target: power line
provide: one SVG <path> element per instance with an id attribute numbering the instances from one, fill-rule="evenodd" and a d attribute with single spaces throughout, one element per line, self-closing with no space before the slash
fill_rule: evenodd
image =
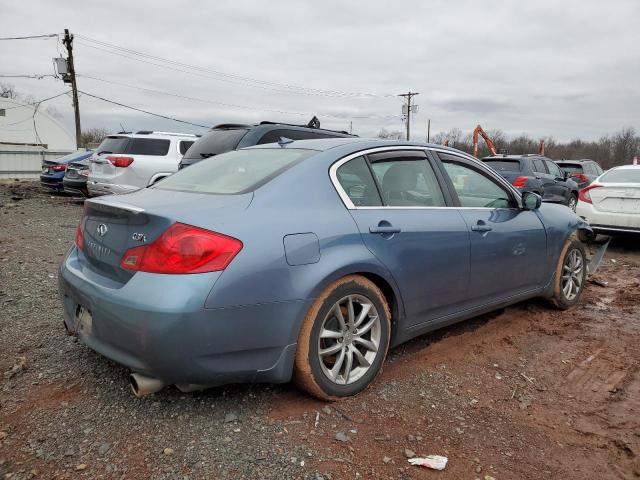
<path id="1" fill-rule="evenodd" d="M 99 45 L 104 48 L 100 48 L 94 45 L 83 44 L 106 52 L 127 57 L 134 60 L 143 61 L 140 57 L 169 64 L 174 66 L 186 68 L 200 72 L 203 72 L 223 78 L 216 78 L 221 81 L 227 81 L 233 83 L 240 83 L 246 86 L 271 89 L 277 88 L 285 91 L 289 93 L 333 97 L 348 97 L 357 98 L 361 97 L 384 98 L 394 98 L 396 95 L 388 94 L 380 94 L 364 92 L 348 92 L 336 90 L 320 89 L 270 81 L 263 80 L 251 77 L 230 73 L 220 71 L 172 60 L 141 52 L 109 43 L 97 40 L 84 35 L 76 34 L 81 39 Z M 152 64 L 162 67 L 167 67 L 167 65 Z M 128 55 L 133 55 L 136 57 L 126 56 Z M 148 61 L 144 63 L 152 63 Z"/>
<path id="2" fill-rule="evenodd" d="M 22 74 L 10 75 L 0 74 L 0 78 L 27 78 L 38 79 L 42 79 L 46 77 L 51 77 L 55 78 L 56 76 L 57 75 L 47 74 Z"/>
<path id="3" fill-rule="evenodd" d="M 47 38 L 56 37 L 59 35 L 57 34 L 45 34 L 43 35 L 32 35 L 28 36 L 12 37 L 0 37 L 0 41 L 9 40 L 24 40 L 28 39 Z"/>
<path id="4" fill-rule="evenodd" d="M 222 102 L 179 94 L 123 83 L 82 74 L 77 74 L 78 77 L 104 82 L 110 84 L 122 86 L 152 93 L 164 95 L 200 102 L 234 108 L 244 109 L 252 111 L 259 111 L 276 113 L 288 115 L 308 116 L 312 113 L 306 112 L 287 111 L 275 109 L 263 108 Z M 347 118 L 360 119 L 385 118 L 398 118 L 398 115 L 387 115 L 389 116 L 373 115 L 365 116 L 353 115 L 321 114 L 324 116 L 343 119 Z"/>
<path id="5" fill-rule="evenodd" d="M 143 113 L 177 122 L 191 125 L 204 128 L 211 128 L 211 126 L 207 126 L 171 117 L 141 109 L 128 105 L 124 104 L 82 91 L 83 90 L 78 90 L 78 92 L 84 95 L 97 99 L 126 108 L 134 110 Z"/>

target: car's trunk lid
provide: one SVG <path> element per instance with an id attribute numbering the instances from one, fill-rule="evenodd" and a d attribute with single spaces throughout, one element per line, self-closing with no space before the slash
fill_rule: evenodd
<path id="1" fill-rule="evenodd" d="M 114 280 L 125 283 L 134 273 L 120 267 L 120 262 L 125 252 L 131 248 L 151 243 L 176 221 L 209 229 L 215 228 L 218 222 L 245 209 L 250 203 L 253 194 L 235 195 L 213 195 L 173 192 L 169 196 L 166 191 L 154 189 L 145 189 L 130 195 L 103 197 L 86 201 L 83 225 L 84 247 L 84 256 L 90 268 Z"/>
<path id="2" fill-rule="evenodd" d="M 592 188 L 589 192 L 594 208 L 601 211 L 630 214 L 640 214 L 640 187 L 637 183 L 631 184 L 618 183 L 614 184 L 606 184 L 600 187 Z"/>

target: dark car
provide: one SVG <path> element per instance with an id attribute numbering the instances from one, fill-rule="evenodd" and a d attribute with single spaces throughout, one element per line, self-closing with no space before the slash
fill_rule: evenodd
<path id="1" fill-rule="evenodd" d="M 482 161 L 499 173 L 521 192 L 530 191 L 542 195 L 543 201 L 563 204 L 575 211 L 577 205 L 579 186 L 549 158 L 534 154 L 518 155 L 505 155 L 484 157 Z"/>
<path id="2" fill-rule="evenodd" d="M 74 195 L 81 195 L 86 197 L 89 195 L 87 185 L 88 176 L 90 171 L 90 166 L 89 157 L 80 161 L 72 162 L 68 164 L 63 180 L 63 187 L 65 192 Z"/>
<path id="3" fill-rule="evenodd" d="M 580 189 L 584 188 L 591 184 L 597 177 L 604 173 L 603 170 L 597 162 L 589 159 L 581 159 L 579 160 L 560 160 L 555 162 L 561 169 L 567 173 L 569 177 L 577 183 Z"/>
<path id="4" fill-rule="evenodd" d="M 206 158 L 233 150 L 251 146 L 278 142 L 282 138 L 293 140 L 320 139 L 342 137 L 355 137 L 346 132 L 329 130 L 319 128 L 319 121 L 315 118 L 306 125 L 294 125 L 264 121 L 256 125 L 232 124 L 223 124 L 216 126 L 199 140 L 186 152 L 179 165 L 179 170 Z"/>
<path id="5" fill-rule="evenodd" d="M 59 191 L 63 191 L 63 179 L 69 164 L 73 162 L 80 161 L 88 158 L 92 155 L 92 151 L 86 151 L 84 152 L 75 152 L 65 156 L 52 160 L 44 160 L 42 164 L 42 172 L 40 176 L 40 181 L 41 185 Z"/>

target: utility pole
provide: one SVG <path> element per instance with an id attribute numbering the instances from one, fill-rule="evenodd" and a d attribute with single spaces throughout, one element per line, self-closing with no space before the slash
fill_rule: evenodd
<path id="1" fill-rule="evenodd" d="M 420 94 L 417 92 L 410 92 L 403 94 L 399 94 L 398 96 L 407 98 L 406 113 L 406 134 L 407 140 L 410 140 L 410 122 L 411 118 L 412 108 L 416 108 L 413 112 L 417 112 L 417 106 L 411 106 L 411 99 L 415 96 Z"/>
<path id="2" fill-rule="evenodd" d="M 430 119 L 428 119 L 428 123 L 427 138 L 427 143 L 431 142 L 430 141 Z"/>
<path id="3" fill-rule="evenodd" d="M 349 134 L 353 134 L 352 133 L 353 122 L 351 121 L 350 121 Z"/>
<path id="4" fill-rule="evenodd" d="M 65 83 L 71 83 L 73 100 L 73 104 L 75 112 L 76 144 L 76 148 L 80 148 L 82 142 L 81 135 L 80 112 L 79 110 L 78 95 L 73 55 L 73 35 L 69 35 L 69 30 L 65 28 L 65 36 L 63 41 L 68 53 L 68 74 L 62 77 Z"/>

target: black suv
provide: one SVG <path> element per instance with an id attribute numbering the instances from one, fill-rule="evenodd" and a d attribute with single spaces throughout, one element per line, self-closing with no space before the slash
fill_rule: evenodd
<path id="1" fill-rule="evenodd" d="M 545 202 L 561 203 L 575 210 L 577 204 L 579 187 L 577 183 L 571 179 L 551 159 L 536 154 L 510 155 L 505 154 L 482 158 L 482 161 L 500 174 L 522 192 L 531 191 L 540 194 Z"/>
<path id="2" fill-rule="evenodd" d="M 315 139 L 342 137 L 354 137 L 344 131 L 337 131 L 320 129 L 320 123 L 315 116 L 307 125 L 294 125 L 264 121 L 257 125 L 227 124 L 218 125 L 214 127 L 191 146 L 182 159 L 179 165 L 180 169 L 193 164 L 205 158 L 237 149 L 261 144 L 276 143 L 282 138 L 294 140 Z"/>
<path id="3" fill-rule="evenodd" d="M 580 189 L 584 188 L 589 185 L 599 176 L 603 174 L 603 170 L 598 163 L 590 159 L 570 160 L 566 160 L 562 159 L 555 162 L 560 168 L 568 174 L 571 179 L 578 183 Z"/>

